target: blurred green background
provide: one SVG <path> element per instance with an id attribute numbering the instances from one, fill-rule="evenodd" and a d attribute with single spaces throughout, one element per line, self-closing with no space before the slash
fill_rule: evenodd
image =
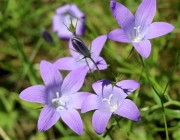
<path id="1" fill-rule="evenodd" d="M 19 93 L 24 89 L 30 86 L 38 84 L 43 84 L 39 72 L 39 64 L 41 60 L 46 60 L 52 62 L 61 57 L 70 56 L 68 49 L 68 42 L 59 40 L 55 33 L 52 33 L 52 17 L 55 13 L 55 9 L 66 4 L 77 4 L 82 11 L 86 14 L 86 31 L 83 37 L 84 41 L 88 44 L 96 37 L 103 34 L 108 34 L 110 31 L 119 27 L 111 12 L 109 4 L 109 0 L 0 0 L 0 139 L 5 140 L 72 140 L 94 140 L 103 139 L 102 135 L 98 135 L 93 131 L 91 123 L 92 111 L 86 114 L 82 114 L 85 130 L 82 136 L 79 136 L 71 130 L 60 120 L 52 128 L 45 132 L 38 132 L 37 127 L 37 122 L 42 105 L 34 103 L 30 103 L 19 99 Z M 166 138 L 164 130 L 164 125 L 160 101 L 151 86 L 142 67 L 142 65 L 136 50 L 127 58 L 132 48 L 131 44 L 120 43 L 108 40 L 105 45 L 101 53 L 109 65 L 108 69 L 101 72 L 104 78 L 114 81 L 122 79 L 132 79 L 140 81 L 141 85 L 140 89 L 129 96 L 130 99 L 134 100 L 141 112 L 141 122 L 133 122 L 123 118 L 120 122 L 121 130 L 116 126 L 112 129 L 111 134 L 114 140 L 163 140 Z M 152 46 L 152 52 L 149 58 L 144 61 L 150 74 L 150 78 L 153 84 L 159 93 L 163 92 L 169 80 L 169 84 L 166 93 L 168 100 L 164 103 L 170 140 L 180 140 L 180 66 L 177 57 L 180 47 L 180 0 L 157 0 L 157 10 L 156 15 L 153 21 L 163 21 L 175 25 L 175 30 L 170 34 L 151 40 Z M 116 0 L 127 6 L 134 14 L 141 0 Z M 54 47 L 47 43 L 41 36 L 41 30 L 46 29 L 51 33 L 55 43 Z M 88 75 L 81 91 L 86 91 L 93 92 L 91 86 L 94 80 Z M 114 122 L 113 117 L 108 127 Z M 68 72 L 62 71 L 64 77 Z M 110 140 L 109 135 L 104 140 Z M 176 67 L 173 73 L 172 72 L 175 65 Z"/>

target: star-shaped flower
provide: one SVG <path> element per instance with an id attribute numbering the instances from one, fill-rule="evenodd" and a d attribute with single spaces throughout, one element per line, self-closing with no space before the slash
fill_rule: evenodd
<path id="1" fill-rule="evenodd" d="M 73 70 L 77 68 L 85 66 L 87 69 L 88 70 L 89 70 L 88 66 L 93 70 L 97 69 L 96 68 L 93 62 L 88 58 L 85 60 L 83 55 L 74 51 L 75 50 L 70 39 L 69 44 L 69 48 L 72 55 L 72 57 L 67 57 L 61 58 L 54 62 L 54 66 L 59 69 L 62 70 Z M 107 35 L 102 35 L 96 38 L 92 41 L 91 47 L 87 48 L 90 50 L 91 57 L 96 63 L 100 71 L 107 68 L 107 65 L 104 59 L 101 57 L 99 55 L 107 39 Z M 87 59 L 87 63 L 86 61 Z M 88 65 L 87 64 L 88 61 Z"/>
<path id="2" fill-rule="evenodd" d="M 66 5 L 65 5 L 56 9 L 56 13 L 53 17 L 52 24 L 52 28 L 54 32 L 57 32 L 57 35 L 62 39 L 69 40 L 73 35 L 67 28 L 70 24 L 72 19 L 72 23 L 75 27 L 77 21 L 76 34 L 77 35 L 82 36 L 84 34 L 85 30 L 85 14 L 76 6 L 78 5 L 72 4 L 68 4 Z"/>
<path id="3" fill-rule="evenodd" d="M 150 55 L 151 49 L 151 44 L 149 40 L 147 39 L 150 39 L 158 37 L 166 34 L 172 31 L 174 28 L 172 25 L 165 22 L 157 22 L 151 23 L 155 14 L 156 10 L 156 0 L 143 0 L 136 12 L 135 16 L 124 6 L 114 0 L 110 0 L 110 7 L 113 14 L 119 25 L 120 25 L 122 29 L 117 29 L 112 31 L 108 34 L 108 38 L 115 41 L 121 42 L 125 42 L 127 43 L 132 42 L 132 43 L 134 47 L 142 57 L 146 58 Z"/>
<path id="4" fill-rule="evenodd" d="M 38 130 L 41 131 L 45 131 L 47 130 L 51 127 L 61 118 L 71 129 L 77 133 L 77 134 L 82 135 L 83 129 L 83 124 L 80 116 L 77 110 L 75 109 L 80 109 L 83 101 L 89 94 L 85 92 L 77 92 L 81 87 L 83 84 L 86 73 L 87 73 L 85 69 L 81 68 L 75 70 L 70 72 L 66 77 L 64 80 L 63 80 L 61 75 L 59 71 L 50 63 L 46 61 L 41 61 L 40 66 L 40 73 L 45 85 L 38 85 L 32 86 L 26 89 L 21 92 L 19 97 L 23 100 L 29 101 L 30 102 L 34 102 L 38 103 L 45 104 L 40 114 L 38 121 Z"/>
<path id="5" fill-rule="evenodd" d="M 133 80 L 125 80 L 118 82 L 113 88 L 109 80 L 102 80 L 94 83 L 92 86 L 97 95 L 93 94 L 88 96 L 84 101 L 82 105 L 81 112 L 84 113 L 91 110 L 96 110 L 93 115 L 92 120 L 92 124 L 94 129 L 96 133 L 101 134 L 103 133 L 112 114 L 116 114 L 129 119 L 131 120 L 138 121 L 140 120 L 140 113 L 137 107 L 131 100 L 127 99 L 125 99 L 130 93 L 137 89 L 140 85 L 139 83 Z"/>

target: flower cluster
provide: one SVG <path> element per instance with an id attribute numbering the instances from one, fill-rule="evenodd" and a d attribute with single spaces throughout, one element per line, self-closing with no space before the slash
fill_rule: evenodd
<path id="1" fill-rule="evenodd" d="M 99 56 L 102 49 L 107 39 L 128 43 L 131 42 L 137 51 L 142 57 L 146 58 L 150 55 L 151 49 L 151 44 L 149 40 L 168 33 L 172 31 L 174 27 L 168 23 L 162 22 L 157 22 L 151 23 L 155 14 L 156 8 L 156 0 L 143 0 L 137 10 L 135 16 L 124 6 L 114 0 L 110 0 L 110 7 L 115 18 L 122 29 L 117 29 L 112 31 L 107 35 L 103 35 L 96 37 L 88 47 L 83 40 L 78 35 L 83 35 L 84 31 L 84 14 L 80 11 L 76 5 L 66 5 L 56 10 L 57 15 L 53 16 L 53 30 L 58 33 L 58 37 L 69 39 L 69 50 L 72 56 L 73 57 L 66 57 L 56 60 L 53 64 L 43 60 L 40 64 L 40 73 L 45 85 L 40 85 L 32 86 L 22 91 L 19 97 L 23 100 L 44 104 L 45 104 L 40 114 L 38 121 L 38 131 L 46 131 L 56 123 L 60 118 L 75 132 L 81 136 L 83 132 L 83 123 L 79 113 L 76 109 L 81 109 L 81 114 L 92 110 L 96 110 L 93 115 L 92 120 L 92 124 L 94 129 L 97 134 L 102 134 L 106 127 L 111 116 L 114 115 L 120 116 L 135 121 L 140 121 L 141 118 L 140 113 L 136 105 L 130 99 L 126 99 L 126 97 L 140 86 L 140 83 L 134 80 L 123 80 L 118 82 L 113 86 L 109 80 L 105 79 L 96 81 L 91 85 L 96 94 L 85 92 L 78 92 L 84 82 L 87 73 L 96 70 L 103 70 L 107 68 L 107 63 L 103 58 Z M 76 29 L 76 34 L 69 32 L 65 25 L 67 25 L 73 22 L 73 26 L 75 18 L 79 18 Z M 67 70 L 71 71 L 63 81 L 60 71 L 58 70 Z"/>

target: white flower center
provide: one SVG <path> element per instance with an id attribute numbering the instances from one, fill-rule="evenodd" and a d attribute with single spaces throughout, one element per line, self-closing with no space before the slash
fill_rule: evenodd
<path id="1" fill-rule="evenodd" d="M 107 98 L 109 99 L 105 98 L 101 101 L 104 102 L 105 108 L 107 110 L 111 112 L 113 112 L 117 110 L 120 104 L 119 103 L 116 98 L 114 98 L 113 94 L 110 94 L 109 98 Z"/>
<path id="2" fill-rule="evenodd" d="M 71 23 L 71 20 L 74 27 L 75 27 L 77 22 L 77 18 L 74 17 L 68 14 L 66 14 L 64 18 L 64 21 L 63 21 L 66 26 L 67 26 L 68 28 Z"/>
<path id="3" fill-rule="evenodd" d="M 59 97 L 61 96 L 59 96 L 59 92 L 56 92 L 56 94 L 55 98 L 52 99 L 52 105 L 57 109 L 55 110 L 60 110 L 67 109 L 67 105 L 70 103 L 66 100 L 68 99 L 64 96 Z"/>
<path id="4" fill-rule="evenodd" d="M 142 40 L 142 36 L 140 32 L 140 26 L 136 26 L 138 27 L 134 27 L 135 33 L 133 38 L 133 42 L 140 42 Z"/>

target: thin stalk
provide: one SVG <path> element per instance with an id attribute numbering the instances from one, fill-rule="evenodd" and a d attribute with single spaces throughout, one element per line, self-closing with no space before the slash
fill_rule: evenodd
<path id="1" fill-rule="evenodd" d="M 179 60 L 180 56 L 179 50 L 178 53 L 175 64 L 171 73 L 171 76 L 172 76 L 175 70 Z M 163 94 L 164 95 L 166 91 L 168 86 L 169 86 L 169 84 L 172 79 L 172 77 L 171 77 L 170 77 L 165 87 Z"/>
<path id="2" fill-rule="evenodd" d="M 92 62 L 93 62 L 95 66 L 98 71 L 100 78 L 101 76 L 100 71 L 95 61 L 90 57 L 89 57 Z"/>
<path id="3" fill-rule="evenodd" d="M 160 99 L 161 99 L 161 96 L 157 91 L 153 85 L 149 77 L 149 75 L 144 62 L 142 57 L 139 55 L 141 62 L 145 70 L 146 76 L 151 85 L 153 89 Z"/>
<path id="4" fill-rule="evenodd" d="M 127 58 L 126 58 L 127 60 L 132 53 L 134 49 L 133 45 L 132 48 Z"/>
<path id="5" fill-rule="evenodd" d="M 141 61 L 143 66 L 145 69 L 146 75 L 148 79 L 148 80 L 150 83 L 153 89 L 158 96 L 161 102 L 163 114 L 163 119 L 165 126 L 166 140 L 169 140 L 168 130 L 167 125 L 166 119 L 164 106 L 163 103 L 162 97 L 155 88 L 152 84 L 152 83 L 149 77 L 148 72 L 146 68 L 142 57 L 139 55 Z"/>
<path id="6" fill-rule="evenodd" d="M 120 130 L 119 120 L 118 116 L 114 114 L 113 115 L 115 120 Z"/>
<path id="7" fill-rule="evenodd" d="M 97 79 L 93 76 L 95 75 L 93 74 L 91 69 L 88 63 L 86 57 L 85 60 L 88 66 L 90 72 L 95 82 L 96 80 Z"/>
<path id="8" fill-rule="evenodd" d="M 161 103 L 163 112 L 163 118 L 165 126 L 166 140 L 169 140 L 169 136 L 168 131 L 167 123 L 165 114 L 164 105 L 161 99 Z"/>
<path id="9" fill-rule="evenodd" d="M 104 135 L 103 134 L 103 138 L 104 138 L 108 135 L 115 125 L 110 125 L 112 126 L 108 129 L 106 126 L 106 131 Z"/>
<path id="10" fill-rule="evenodd" d="M 113 140 L 113 138 L 110 133 L 106 133 L 108 134 L 109 134 L 109 135 L 111 139 L 112 140 Z M 107 132 L 109 131 L 110 132 L 111 130 L 106 127 Z M 105 138 L 104 135 L 103 137 Z"/>
<path id="11" fill-rule="evenodd" d="M 167 107 L 171 105 L 172 105 L 180 107 L 180 103 L 179 102 L 174 100 L 171 100 L 163 104 L 165 106 L 163 107 Z M 161 105 L 156 105 L 154 106 L 149 109 L 150 113 L 154 113 L 152 112 L 161 108 Z"/>

